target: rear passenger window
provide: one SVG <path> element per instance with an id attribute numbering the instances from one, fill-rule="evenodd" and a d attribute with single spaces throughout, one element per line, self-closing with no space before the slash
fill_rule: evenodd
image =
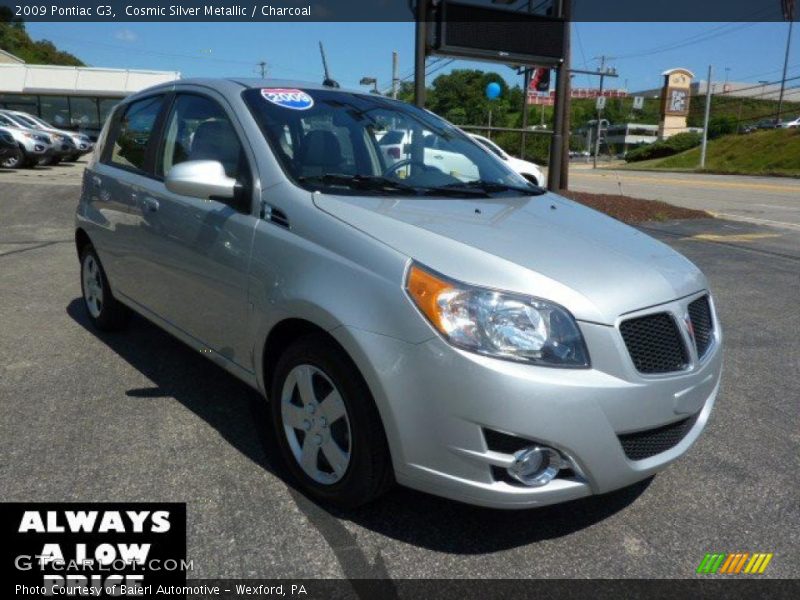
<path id="1" fill-rule="evenodd" d="M 185 94 L 177 97 L 165 128 L 164 138 L 157 166 L 157 174 L 165 177 L 175 165 L 185 161 L 208 160 L 219 161 L 223 166 L 227 176 L 239 180 L 245 171 L 243 150 L 237 134 L 227 115 L 220 105 L 208 98 L 199 95 Z"/>
<path id="2" fill-rule="evenodd" d="M 147 148 L 152 134 L 156 119 L 163 103 L 163 96 L 148 98 L 133 102 L 125 108 L 119 123 L 110 158 L 110 162 L 114 165 L 130 169 L 145 170 L 145 160 Z"/>

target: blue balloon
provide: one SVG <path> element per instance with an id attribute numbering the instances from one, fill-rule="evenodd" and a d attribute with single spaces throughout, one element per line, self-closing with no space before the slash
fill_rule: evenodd
<path id="1" fill-rule="evenodd" d="M 486 94 L 487 98 L 492 100 L 498 98 L 501 94 L 502 90 L 501 85 L 495 82 L 492 82 L 487 85 L 486 90 Z"/>

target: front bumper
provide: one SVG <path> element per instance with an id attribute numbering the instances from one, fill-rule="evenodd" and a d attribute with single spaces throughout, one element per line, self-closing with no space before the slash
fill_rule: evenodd
<path id="1" fill-rule="evenodd" d="M 665 376 L 642 376 L 635 371 L 617 327 L 580 322 L 592 359 L 592 369 L 553 369 L 494 359 L 458 350 L 437 337 L 417 345 L 356 329 L 340 327 L 339 338 L 359 365 L 373 392 L 384 422 L 398 482 L 423 491 L 474 504 L 498 508 L 520 508 L 547 505 L 626 487 L 659 471 L 684 454 L 703 431 L 718 392 L 722 365 L 721 333 L 717 322 L 714 344 L 702 360 L 695 359 L 687 370 Z M 512 456 L 488 449 L 484 434 L 485 428 L 510 434 L 558 449 L 574 463 L 574 471 L 536 489 L 498 480 L 496 467 L 506 469 Z M 618 435 L 661 427 L 690 417 L 696 419 L 682 439 L 668 450 L 641 460 L 629 460 L 622 448 Z M 651 311 L 681 309 L 691 298 Z"/>

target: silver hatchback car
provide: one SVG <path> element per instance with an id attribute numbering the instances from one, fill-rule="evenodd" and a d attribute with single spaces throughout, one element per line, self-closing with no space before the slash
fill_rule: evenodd
<path id="1" fill-rule="evenodd" d="M 651 476 L 685 453 L 704 429 L 720 386 L 722 334 L 705 277 L 692 263 L 665 245 L 620 222 L 530 184 L 458 128 L 425 110 L 376 95 L 293 82 L 236 80 L 186 80 L 149 89 L 121 102 L 108 120 L 86 172 L 75 225 L 83 296 L 91 321 L 100 329 L 119 329 L 133 309 L 261 392 L 269 401 L 271 418 L 286 465 L 300 486 L 315 499 L 351 508 L 373 499 L 394 482 L 464 502 L 499 508 L 534 507 L 607 492 Z M 377 140 L 394 129 L 403 131 L 401 155 L 387 162 Z M 447 168 L 426 147 L 448 153 Z"/>

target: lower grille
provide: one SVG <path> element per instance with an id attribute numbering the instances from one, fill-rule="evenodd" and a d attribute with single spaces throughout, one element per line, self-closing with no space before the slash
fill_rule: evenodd
<path id="1" fill-rule="evenodd" d="M 621 322 L 620 329 L 627 348 L 636 368 L 639 372 L 652 374 L 673 372 L 684 369 L 688 363 L 688 355 L 674 319 L 667 313 L 658 313 L 631 319 Z"/>
<path id="2" fill-rule="evenodd" d="M 704 296 L 693 301 L 689 304 L 688 309 L 689 316 L 691 320 L 698 357 L 702 358 L 710 346 L 713 335 L 713 321 L 708 296 Z"/>
<path id="3" fill-rule="evenodd" d="M 697 420 L 699 412 L 691 417 L 658 428 L 632 433 L 620 435 L 618 437 L 626 456 L 631 460 L 640 460 L 651 457 L 666 451 L 677 445 L 685 436 Z"/>

